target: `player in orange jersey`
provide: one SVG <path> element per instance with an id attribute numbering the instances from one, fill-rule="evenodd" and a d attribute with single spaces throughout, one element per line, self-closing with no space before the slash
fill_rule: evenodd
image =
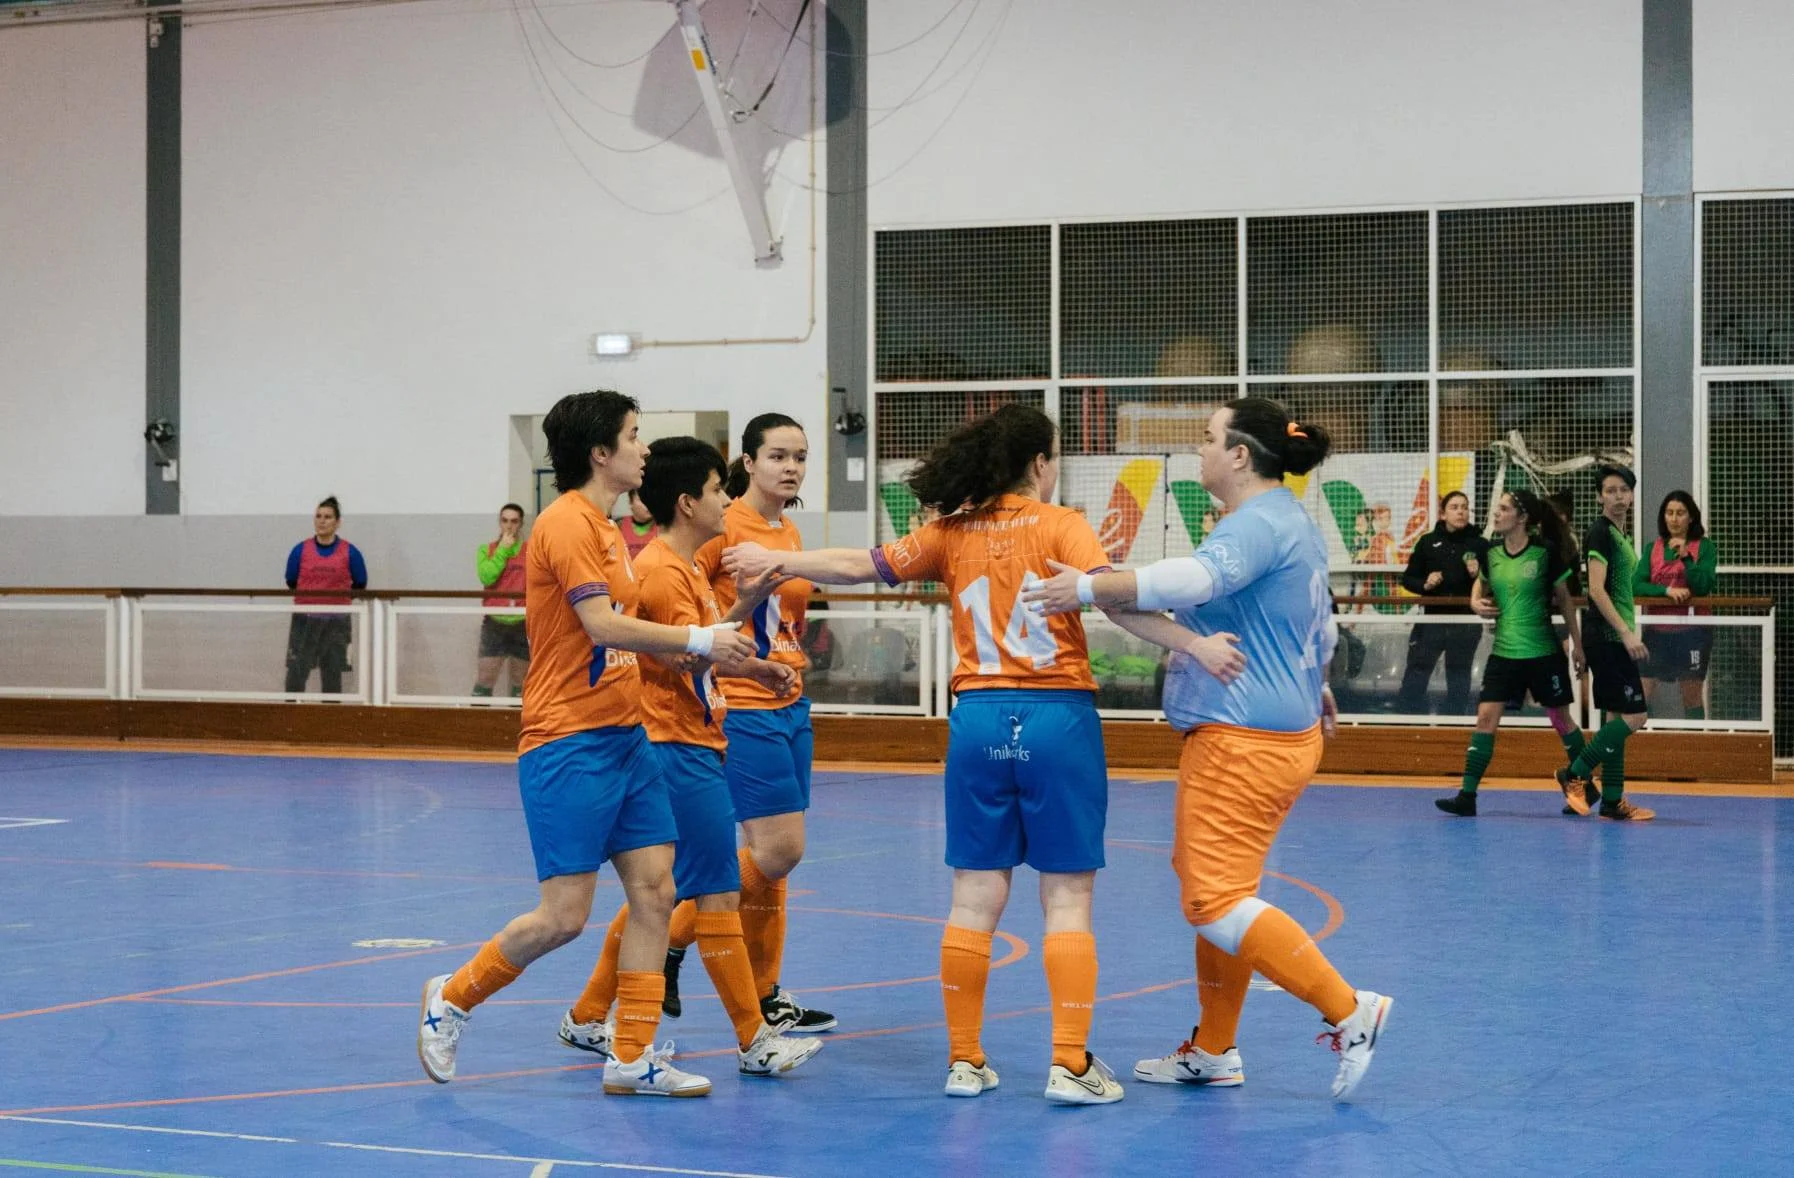
<path id="1" fill-rule="evenodd" d="M 812 585 L 789 578 L 745 618 L 758 657 L 790 667 L 794 673 L 787 687 L 775 689 L 756 679 L 727 678 L 722 686 L 730 704 L 723 728 L 729 745 L 725 769 L 733 805 L 748 851 L 741 858 L 741 919 L 766 1022 L 785 1025 L 788 1033 L 810 1034 L 831 1031 L 838 1022 L 829 1012 L 805 1008 L 779 986 L 787 922 L 787 879 L 805 851 L 804 812 L 809 808 L 813 746 L 809 700 L 803 695 L 801 673 L 807 661 L 799 642 Z M 724 546 L 752 540 L 779 551 L 802 550 L 802 535 L 784 511 L 797 501 L 807 467 L 808 443 L 802 427 L 791 417 L 769 412 L 752 418 L 744 429 L 738 470 L 746 485 L 724 513 L 724 533 L 698 550 L 696 565 L 710 580 L 720 605 L 736 617 L 737 593 L 735 578 L 721 567 Z M 677 938 L 663 965 L 667 979 L 667 1014 L 676 1016 L 677 975 L 683 952 Z"/>
<path id="2" fill-rule="evenodd" d="M 646 728 L 668 782 L 678 835 L 673 870 L 681 912 L 691 906 L 692 927 L 707 971 L 737 1032 L 739 1072 L 754 1076 L 780 1075 L 802 1064 L 822 1048 L 821 1040 L 789 1038 L 764 1019 L 739 913 L 740 886 L 734 812 L 724 770 L 726 700 L 711 668 L 650 659 L 641 666 Z M 710 584 L 693 562 L 698 548 L 723 532 L 725 463 L 715 447 L 692 437 L 657 439 L 647 462 L 640 494 L 660 531 L 635 561 L 640 585 L 636 616 L 661 624 L 711 626 L 724 621 Z M 615 1027 L 607 1018 L 618 987 L 618 957 L 630 914 L 625 905 L 613 921 L 599 963 L 579 1000 L 562 1021 L 559 1038 L 569 1046 L 607 1055 Z M 787 690 L 796 674 L 788 665 L 754 658 L 742 665 L 742 674 L 778 694 Z M 736 612 L 751 613 L 781 581 L 774 573 L 739 588 Z"/>
<path id="3" fill-rule="evenodd" d="M 1124 1095 L 1112 1072 L 1086 1050 L 1098 975 L 1091 911 L 1095 872 L 1102 867 L 1107 795 L 1106 766 L 1083 625 L 1076 613 L 1045 620 L 1022 607 L 1022 594 L 1049 573 L 1052 560 L 1092 572 L 1106 571 L 1108 560 L 1093 530 L 1079 512 L 1049 504 L 1060 466 L 1055 427 L 1039 410 L 1010 404 L 957 430 L 924 459 L 907 480 L 920 502 L 948 513 L 901 540 L 878 548 L 783 552 L 747 542 L 728 549 L 724 566 L 748 578 L 776 569 L 822 583 L 939 581 L 951 594 L 957 663 L 946 770 L 947 864 L 955 869 L 952 905 L 941 947 L 941 974 L 949 1037 L 948 1096 L 976 1097 L 999 1083 L 981 1045 L 982 1008 L 994 931 L 1008 900 L 1013 867 L 1025 862 L 1038 871 L 1045 926 L 1043 957 L 1053 1004 L 1053 1056 L 1046 1099 L 1069 1104 L 1112 1103 Z"/>
<path id="4" fill-rule="evenodd" d="M 740 669 L 753 654 L 752 641 L 725 625 L 661 625 L 628 616 L 638 589 L 620 534 L 603 509 L 640 485 L 648 447 L 639 440 L 636 401 L 613 391 L 597 391 L 562 397 L 543 421 L 559 496 L 538 518 L 527 561 L 526 622 L 533 657 L 524 690 L 519 766 L 520 792 L 542 892 L 537 908 L 514 919 L 458 971 L 426 982 L 418 1031 L 418 1055 L 430 1079 L 445 1083 L 454 1077 L 459 1040 L 473 1008 L 516 979 L 530 962 L 578 937 L 588 919 L 599 866 L 613 862 L 634 914 L 621 948 L 618 1029 L 602 1079 L 605 1093 L 704 1096 L 710 1082 L 671 1066 L 672 1044 L 652 1049 L 663 993 L 662 964 L 674 894 L 672 867 L 676 830 L 665 778 L 642 725 L 641 678 L 635 653 L 703 656 L 726 670 Z"/>

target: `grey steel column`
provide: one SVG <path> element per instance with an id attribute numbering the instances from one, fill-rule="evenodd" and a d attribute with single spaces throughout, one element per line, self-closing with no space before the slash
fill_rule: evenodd
<path id="1" fill-rule="evenodd" d="M 146 514 L 179 514 L 180 484 L 164 476 L 178 472 L 180 414 L 182 109 L 181 24 L 178 15 L 151 16 L 147 26 L 146 257 L 146 402 L 145 406 Z M 173 436 L 152 446 L 149 431 L 163 427 Z"/>
<path id="2" fill-rule="evenodd" d="M 869 413 L 867 358 L 867 280 L 866 141 L 866 0 L 829 0 L 826 6 L 825 108 L 827 112 L 826 289 L 827 360 L 831 389 L 830 408 L 828 505 L 831 512 L 865 510 L 868 505 L 868 488 L 877 475 L 871 468 L 865 426 L 847 437 L 831 427 L 845 413 Z M 857 459 L 865 466 L 860 481 L 848 481 L 848 459 Z"/>
<path id="3" fill-rule="evenodd" d="M 1665 493 L 1676 488 L 1693 489 L 1695 240 L 1692 183 L 1692 0 L 1643 0 L 1643 193 L 1640 231 L 1641 303 L 1639 478 L 1636 512 L 1646 537 L 1653 533 L 1656 507 Z"/>

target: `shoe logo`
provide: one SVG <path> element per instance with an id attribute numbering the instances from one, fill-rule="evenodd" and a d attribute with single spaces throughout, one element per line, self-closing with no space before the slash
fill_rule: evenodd
<path id="1" fill-rule="evenodd" d="M 1067 1073 L 1070 1079 L 1089 1092 L 1094 1095 L 1101 1095 L 1104 1090 L 1102 1079 L 1097 1073 L 1095 1067 L 1091 1066 L 1083 1076 Z"/>
<path id="2" fill-rule="evenodd" d="M 659 1075 L 663 1074 L 664 1069 L 659 1069 L 654 1062 L 650 1061 L 644 1075 L 644 1079 L 648 1084 L 653 1084 Z"/>
<path id="3" fill-rule="evenodd" d="M 426 1013 L 424 1021 L 428 1028 L 433 1032 L 438 1031 L 442 1020 L 440 1016 Z"/>

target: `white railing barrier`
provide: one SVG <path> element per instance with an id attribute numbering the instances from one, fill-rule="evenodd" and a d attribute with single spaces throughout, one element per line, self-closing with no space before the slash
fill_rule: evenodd
<path id="1" fill-rule="evenodd" d="M 0 595 L 0 697 L 85 698 L 354 703 L 397 706 L 519 706 L 506 691 L 489 698 L 473 696 L 480 618 L 521 613 L 518 607 L 366 597 L 345 605 L 297 605 L 287 599 L 153 595 L 138 592 L 58 594 Z M 951 709 L 950 685 L 955 663 L 947 605 L 858 603 L 812 612 L 811 624 L 832 630 L 832 656 L 808 676 L 814 711 L 824 714 L 944 716 Z M 1423 615 L 1412 609 L 1399 613 L 1341 613 L 1345 637 L 1331 675 L 1345 724 L 1468 727 L 1475 717 L 1398 711 L 1397 699 L 1411 626 L 1418 624 L 1487 627 L 1481 619 L 1464 615 Z M 1755 640 L 1721 640 L 1709 682 L 1708 719 L 1653 714 L 1652 727 L 1669 730 L 1766 732 L 1774 730 L 1775 613 L 1757 615 L 1640 615 L 1644 635 L 1661 626 L 1706 627 L 1717 636 L 1755 629 Z M 1084 617 L 1099 688 L 1098 710 L 1106 719 L 1157 720 L 1161 654 L 1093 612 Z M 341 693 L 284 690 L 289 621 L 294 614 L 339 614 L 351 617 L 353 658 Z M 1490 641 L 1484 634 L 1473 663 L 1470 710 L 1474 705 Z M 1584 712 L 1586 681 L 1579 676 L 1573 688 L 1577 713 L 1584 723 L 1599 722 Z M 1440 700 L 1443 658 L 1428 684 L 1426 707 Z M 1531 710 L 1503 722 L 1542 725 L 1545 717 Z M 1658 701 L 1673 700 L 1674 690 L 1663 683 Z"/>

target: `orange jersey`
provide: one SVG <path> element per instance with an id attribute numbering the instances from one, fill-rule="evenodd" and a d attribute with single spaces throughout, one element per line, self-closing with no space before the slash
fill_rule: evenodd
<path id="1" fill-rule="evenodd" d="M 722 726 L 726 702 L 717 685 L 714 667 L 707 664 L 697 671 L 681 672 L 652 657 L 641 659 L 644 721 L 651 742 L 697 745 L 722 750 L 727 746 Z M 710 626 L 723 620 L 710 585 L 694 565 L 677 555 L 662 537 L 645 546 L 635 564 L 640 590 L 634 615 L 645 620 L 672 626 Z"/>
<path id="2" fill-rule="evenodd" d="M 636 726 L 642 723 L 638 661 L 635 652 L 595 647 L 573 608 L 579 602 L 604 594 L 617 612 L 628 612 L 637 602 L 637 585 L 617 526 L 577 491 L 562 494 L 539 515 L 529 548 L 526 571 L 526 624 L 531 656 L 523 694 L 520 754 L 573 733 L 603 728 Z"/>
<path id="3" fill-rule="evenodd" d="M 728 677 L 723 685 L 731 706 L 741 710 L 765 710 L 783 707 L 795 702 L 803 694 L 802 672 L 808 664 L 799 641 L 805 625 L 805 612 L 813 587 L 807 580 L 790 580 L 751 615 L 748 625 L 760 658 L 792 666 L 798 673 L 790 691 L 782 697 L 754 680 Z M 732 608 L 737 598 L 733 577 L 723 570 L 721 556 L 725 547 L 751 541 L 773 551 L 802 551 L 801 533 L 786 515 L 771 524 L 743 499 L 732 501 L 724 516 L 725 534 L 705 544 L 695 556 L 700 571 L 709 579 L 720 607 L 726 612 Z"/>
<path id="4" fill-rule="evenodd" d="M 950 688 L 955 692 L 988 688 L 1095 690 L 1081 618 L 1076 612 L 1043 619 L 1028 612 L 1021 601 L 1023 590 L 1052 575 L 1049 558 L 1091 573 L 1109 569 L 1108 557 L 1087 521 L 1075 510 L 1006 494 L 984 510 L 939 519 L 903 539 L 871 550 L 882 579 L 893 586 L 905 581 L 940 581 L 951 595 L 954 639 L 958 659 Z"/>

